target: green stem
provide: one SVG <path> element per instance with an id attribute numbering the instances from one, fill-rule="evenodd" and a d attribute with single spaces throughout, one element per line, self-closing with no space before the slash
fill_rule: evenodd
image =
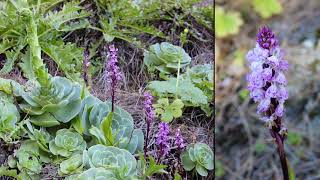
<path id="1" fill-rule="evenodd" d="M 32 59 L 32 64 L 34 72 L 35 72 L 36 78 L 42 87 L 45 89 L 49 88 L 49 75 L 42 60 L 41 55 L 41 49 L 38 38 L 37 30 L 37 26 L 35 21 L 33 15 L 32 11 L 29 9 L 24 9 L 21 11 L 21 15 L 24 19 L 26 23 L 27 37 L 27 41 L 29 45 L 31 53 Z"/>

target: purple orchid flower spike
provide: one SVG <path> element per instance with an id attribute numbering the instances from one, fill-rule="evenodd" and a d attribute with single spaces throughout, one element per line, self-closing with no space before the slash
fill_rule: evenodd
<path id="1" fill-rule="evenodd" d="M 257 34 L 257 40 L 256 47 L 247 53 L 247 60 L 248 60 L 251 72 L 247 75 L 248 87 L 250 92 L 250 96 L 254 101 L 258 103 L 257 113 L 258 113 L 263 121 L 266 122 L 270 130 L 271 135 L 277 144 L 283 172 L 285 180 L 289 180 L 287 162 L 284 149 L 284 142 L 287 131 L 282 124 L 282 118 L 284 114 L 284 104 L 288 97 L 288 92 L 286 88 L 287 82 L 284 72 L 288 69 L 288 63 L 284 58 L 284 53 L 282 49 L 280 49 L 279 43 L 271 29 L 267 27 L 262 27 Z"/>
<path id="2" fill-rule="evenodd" d="M 180 151 L 184 149 L 185 148 L 185 144 L 182 136 L 181 133 L 180 129 L 178 128 L 176 133 L 175 136 L 175 142 L 174 142 L 176 146 L 177 146 Z"/>
<path id="3" fill-rule="evenodd" d="M 114 112 L 114 111 L 115 91 L 119 84 L 119 83 L 123 78 L 122 73 L 121 75 L 120 69 L 117 64 L 118 63 L 117 56 L 118 49 L 113 45 L 110 45 L 109 48 L 109 59 L 106 65 L 106 72 L 105 77 L 109 85 L 108 89 L 111 90 L 112 106 L 112 112 Z"/>
<path id="4" fill-rule="evenodd" d="M 149 92 L 145 92 L 144 95 L 144 106 L 146 125 L 146 135 L 144 147 L 144 154 L 146 159 L 147 153 L 147 152 L 149 137 L 151 126 L 152 123 L 155 116 L 154 109 L 153 110 L 152 103 L 153 97 Z"/>
<path id="5" fill-rule="evenodd" d="M 157 135 L 156 144 L 157 145 L 159 150 L 158 153 L 158 163 L 161 157 L 165 157 L 169 152 L 170 151 L 169 136 L 169 131 L 170 131 L 168 123 L 164 122 L 161 122 L 159 125 L 159 130 Z"/>

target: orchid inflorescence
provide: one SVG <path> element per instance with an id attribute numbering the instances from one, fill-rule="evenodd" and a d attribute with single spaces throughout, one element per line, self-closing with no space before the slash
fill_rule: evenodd
<path id="1" fill-rule="evenodd" d="M 289 180 L 288 166 L 284 148 L 284 141 L 288 130 L 282 125 L 282 118 L 284 114 L 284 103 L 288 98 L 288 92 L 286 88 L 287 82 L 284 72 L 288 70 L 289 63 L 284 58 L 284 52 L 280 47 L 278 41 L 269 27 L 262 27 L 257 34 L 257 40 L 256 47 L 248 52 L 247 59 L 249 61 L 251 72 L 247 75 L 248 87 L 250 92 L 250 96 L 254 101 L 259 103 L 257 110 L 257 112 L 260 116 L 260 119 L 264 121 L 269 127 L 271 136 L 273 137 L 277 145 L 283 173 L 285 180 Z"/>
<path id="2" fill-rule="evenodd" d="M 271 125 L 278 117 L 282 117 L 284 113 L 284 103 L 288 98 L 288 93 L 286 88 L 287 82 L 284 71 L 288 70 L 288 62 L 284 58 L 284 54 L 283 50 L 279 48 L 278 42 L 273 33 L 268 27 L 262 27 L 257 36 L 257 40 L 256 47 L 248 52 L 247 56 L 247 60 L 249 61 L 251 72 L 247 75 L 248 87 L 250 92 L 250 96 L 254 101 L 259 103 L 257 113 L 261 115 L 261 119 Z"/>
<path id="3" fill-rule="evenodd" d="M 170 150 L 169 137 L 169 133 L 170 129 L 169 128 L 169 124 L 165 122 L 161 122 L 159 125 L 159 129 L 156 141 L 156 144 L 159 148 L 159 157 L 163 156 L 164 157 L 168 154 Z"/>
<path id="4" fill-rule="evenodd" d="M 109 59 L 106 65 L 105 66 L 105 73 L 103 79 L 107 79 L 106 80 L 108 84 L 108 90 L 111 90 L 112 106 L 112 111 L 114 111 L 115 92 L 116 88 L 118 87 L 120 82 L 123 78 L 123 76 L 118 65 L 117 66 L 117 62 L 118 64 L 117 55 L 118 50 L 113 44 L 109 46 L 108 59 Z"/>

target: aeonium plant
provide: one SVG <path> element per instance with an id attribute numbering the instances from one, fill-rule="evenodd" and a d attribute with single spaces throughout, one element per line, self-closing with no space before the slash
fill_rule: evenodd
<path id="1" fill-rule="evenodd" d="M 250 92 L 250 96 L 255 102 L 259 103 L 257 112 L 259 115 L 261 120 L 266 123 L 270 131 L 271 136 L 274 138 L 277 145 L 280 159 L 285 180 L 289 180 L 289 177 L 287 161 L 284 149 L 284 142 L 287 132 L 287 131 L 282 122 L 282 118 L 284 114 L 284 103 L 288 98 L 288 93 L 286 88 L 287 82 L 284 72 L 288 69 L 288 63 L 284 58 L 284 52 L 280 47 L 278 41 L 270 28 L 266 27 L 263 27 L 258 31 L 256 47 L 248 52 L 247 57 L 251 71 L 247 76 L 248 88 Z"/>
<path id="2" fill-rule="evenodd" d="M 190 171 L 194 169 L 202 176 L 206 176 L 208 175 L 208 171 L 213 169 L 214 167 L 213 160 L 214 162 L 214 157 L 213 153 L 211 149 L 207 144 L 201 143 L 195 143 L 197 144 L 192 144 L 188 145 L 185 151 L 181 154 L 181 158 L 183 166 L 186 171 Z"/>
<path id="3" fill-rule="evenodd" d="M 86 143 L 81 135 L 75 131 L 68 129 L 61 129 L 56 132 L 56 137 L 52 140 L 50 141 L 49 146 L 50 151 L 55 155 L 59 155 L 65 157 L 69 157 L 75 153 L 81 153 L 86 147 Z"/>

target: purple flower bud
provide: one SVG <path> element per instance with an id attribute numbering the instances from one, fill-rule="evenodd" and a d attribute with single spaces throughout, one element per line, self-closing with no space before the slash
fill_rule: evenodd
<path id="1" fill-rule="evenodd" d="M 154 110 L 152 106 L 152 103 L 153 97 L 149 92 L 145 92 L 144 95 L 144 109 L 146 117 L 147 123 L 151 123 L 153 121 L 155 114 L 154 115 Z"/>
<path id="2" fill-rule="evenodd" d="M 257 35 L 257 42 L 260 46 L 261 47 L 265 49 L 269 49 L 269 50 L 276 46 L 278 45 L 276 44 L 278 44 L 274 34 L 270 28 L 269 30 L 269 28 L 265 26 L 260 29 L 258 34 Z"/>
<path id="3" fill-rule="evenodd" d="M 159 125 L 159 130 L 157 135 L 156 144 L 158 146 L 159 150 L 159 156 L 165 157 L 168 153 L 170 149 L 169 140 L 169 125 L 167 123 L 163 122 L 162 121 Z"/>
<path id="4" fill-rule="evenodd" d="M 183 138 L 181 134 L 180 129 L 177 129 L 177 131 L 175 135 L 175 145 L 179 147 L 178 148 L 181 150 L 184 149 L 185 146 Z"/>

